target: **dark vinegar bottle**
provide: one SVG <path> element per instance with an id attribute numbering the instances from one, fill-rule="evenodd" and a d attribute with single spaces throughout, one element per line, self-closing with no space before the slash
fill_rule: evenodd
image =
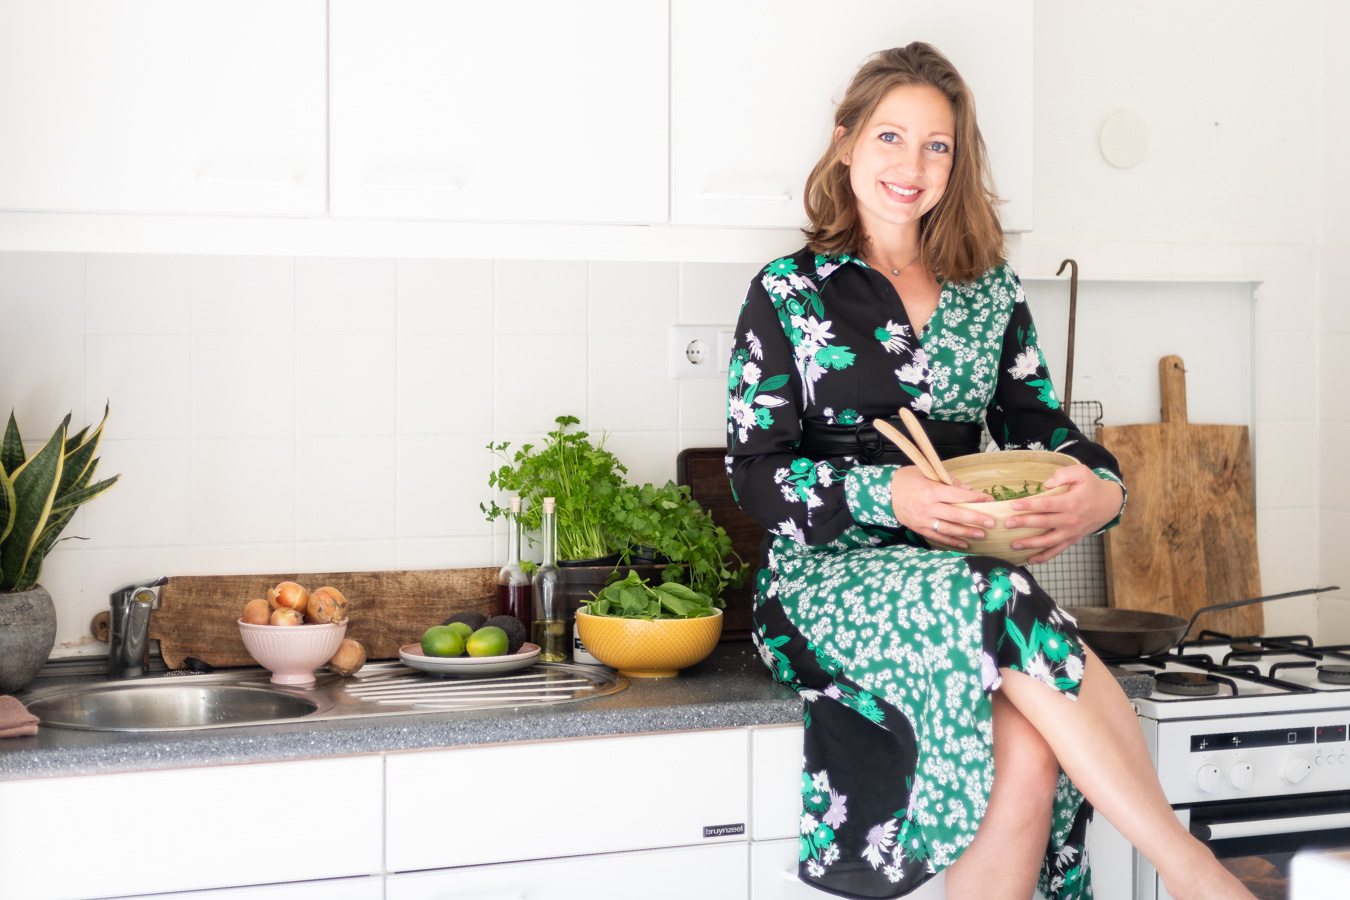
<path id="1" fill-rule="evenodd" d="M 500 569 L 497 580 L 497 606 L 499 614 L 513 616 L 521 622 L 527 635 L 531 633 L 532 613 L 532 595 L 531 578 L 522 565 L 522 550 L 523 528 L 520 517 L 521 503 L 519 496 L 512 496 L 509 501 L 507 563 Z"/>

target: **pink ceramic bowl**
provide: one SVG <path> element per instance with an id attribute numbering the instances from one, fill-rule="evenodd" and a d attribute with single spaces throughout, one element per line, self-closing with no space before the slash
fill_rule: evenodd
<path id="1" fill-rule="evenodd" d="M 279 626 L 246 624 L 241 619 L 238 623 L 245 647 L 258 663 L 273 673 L 271 682 L 284 685 L 302 685 L 316 682 L 315 671 L 329 661 L 336 652 L 345 634 L 347 623 L 331 624 L 309 624 L 294 626 Z"/>

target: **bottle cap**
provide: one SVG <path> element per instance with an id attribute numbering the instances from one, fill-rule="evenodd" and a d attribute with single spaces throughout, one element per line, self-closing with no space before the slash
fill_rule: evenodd
<path id="1" fill-rule="evenodd" d="M 517 495 L 513 495 L 509 501 L 509 509 L 512 514 L 518 514 L 521 510 L 521 498 Z"/>
<path id="2" fill-rule="evenodd" d="M 555 498 L 551 497 L 545 497 L 543 500 L 543 512 L 548 513 L 553 513 L 555 510 Z"/>

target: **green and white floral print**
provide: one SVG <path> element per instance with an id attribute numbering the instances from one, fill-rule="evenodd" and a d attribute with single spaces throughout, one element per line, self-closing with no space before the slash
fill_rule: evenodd
<path id="1" fill-rule="evenodd" d="M 740 505 L 774 535 L 757 582 L 754 640 L 768 669 L 803 696 L 806 734 L 800 857 L 802 878 L 843 896 L 901 896 L 959 858 L 980 826 L 993 780 L 990 692 L 999 689 L 1003 671 L 1021 671 L 1074 698 L 1083 675 L 1083 649 L 1074 623 L 1023 570 L 999 560 L 935 550 L 897 521 L 891 506 L 892 465 L 866 465 L 852 457 L 816 459 L 798 450 L 807 429 L 863 423 L 906 406 L 922 417 L 986 424 L 1000 448 L 1055 448 L 1084 462 L 1102 478 L 1119 481 L 1116 460 L 1081 434 L 1059 406 L 1019 281 L 1006 265 L 969 284 L 945 284 L 930 324 L 916 334 L 891 283 L 857 259 L 823 257 L 804 250 L 767 265 L 752 285 L 738 323 L 729 374 L 727 470 Z M 1061 775 L 1040 888 L 1053 900 L 1092 896 L 1084 849 L 1091 808 Z"/>

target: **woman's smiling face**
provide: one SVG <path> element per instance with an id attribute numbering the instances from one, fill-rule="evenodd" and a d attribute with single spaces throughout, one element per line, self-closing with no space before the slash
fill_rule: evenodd
<path id="1" fill-rule="evenodd" d="M 941 92 L 928 85 L 902 85 L 888 92 L 861 130 L 855 144 L 843 160 L 850 169 L 850 181 L 867 235 L 878 238 L 891 230 L 917 224 L 921 217 L 936 206 L 945 191 L 953 164 L 955 125 L 951 105 Z M 836 129 L 836 141 L 844 134 L 842 126 Z"/>

